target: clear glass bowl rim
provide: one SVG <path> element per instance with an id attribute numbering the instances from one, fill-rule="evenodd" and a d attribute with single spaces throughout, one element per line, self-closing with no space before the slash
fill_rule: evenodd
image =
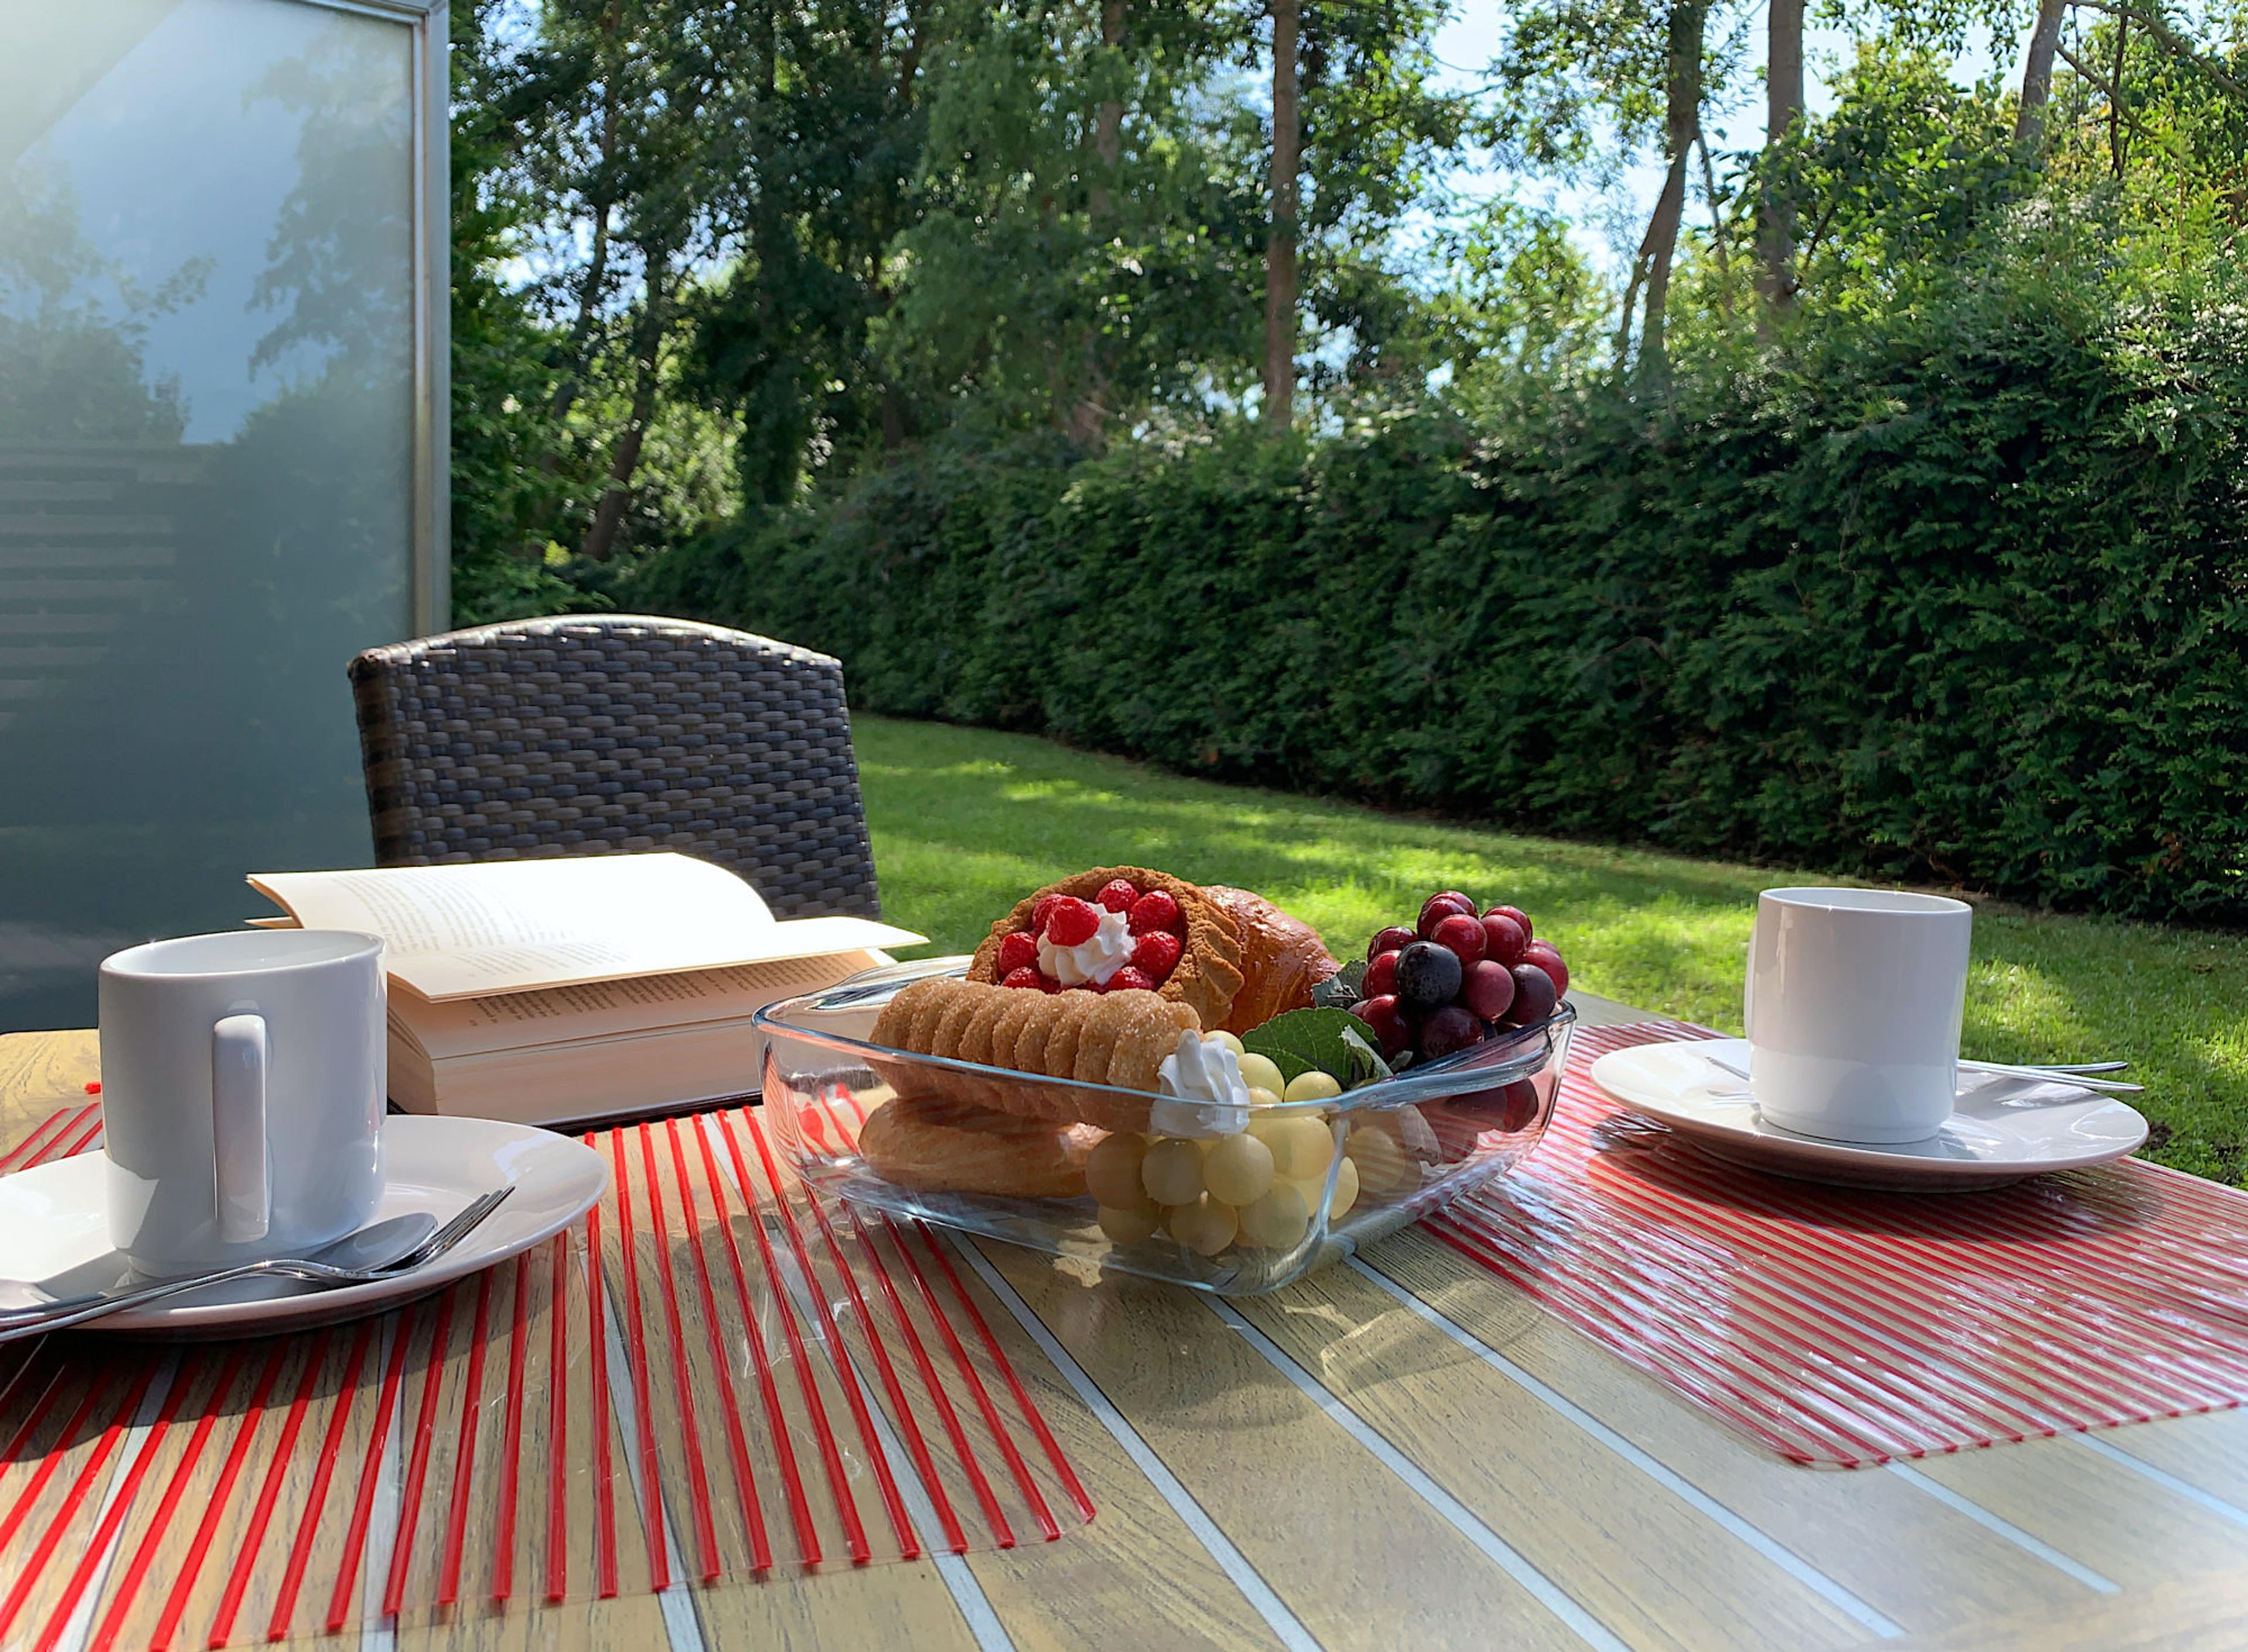
<path id="1" fill-rule="evenodd" d="M 1359 1086 L 1340 1095 L 1259 1107 L 1258 1116 L 1385 1110 L 1492 1087 L 1512 1080 L 1501 1075 L 1518 1064 L 1523 1078 L 1545 1067 L 1553 1033 L 1577 1019 L 1575 1009 L 1563 999 L 1551 1016 L 1424 1066 L 1415 1066 L 1403 1075 Z M 846 1006 L 828 1002 L 840 994 L 861 995 L 881 986 L 900 990 L 912 982 L 946 974 L 963 975 L 970 961 L 962 956 L 882 966 L 857 974 L 818 992 L 778 1001 L 755 1011 L 751 1023 L 757 1031 L 850 1055 L 911 1062 L 982 1079 L 1048 1086 L 1146 1101 L 1149 1093 L 906 1051 L 793 1024 L 782 1018 L 799 1007 L 827 1011 Z M 1471 1066 L 1472 1057 L 1496 1043 L 1520 1044 L 1522 1054 Z M 1544 1034 L 1534 1045 L 1529 1042 L 1530 1034 Z"/>

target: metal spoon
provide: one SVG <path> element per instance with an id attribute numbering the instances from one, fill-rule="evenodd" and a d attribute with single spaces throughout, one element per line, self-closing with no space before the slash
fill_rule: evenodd
<path id="1" fill-rule="evenodd" d="M 2085 1089 L 2117 1093 L 2142 1093 L 2144 1085 L 2098 1077 L 2081 1068 L 2060 1068 L 1997 1063 L 1961 1059 L 1956 1064 L 1961 1070 L 2063 1084 Z"/>
<path id="2" fill-rule="evenodd" d="M 1955 1064 L 1962 1070 L 2066 1085 L 2094 1091 L 2117 1093 L 2143 1093 L 2142 1085 L 2092 1076 L 2094 1073 L 2121 1070 L 2128 1062 L 2102 1063 L 2073 1066 L 2042 1066 L 1995 1063 L 1961 1059 Z M 1731 1057 L 1711 1054 L 1706 1058 L 1719 1068 L 1742 1078 L 1750 1077 L 1748 1065 Z"/>
<path id="3" fill-rule="evenodd" d="M 267 1259 L 201 1275 L 155 1282 L 57 1301 L 46 1298 L 35 1282 L 0 1281 L 0 1343 L 45 1333 L 208 1285 L 257 1277 L 286 1277 L 326 1286 L 342 1286 L 397 1278 L 449 1251 L 512 1194 L 511 1186 L 481 1195 L 441 1229 L 427 1213 L 412 1213 L 370 1224 L 305 1258 Z"/>

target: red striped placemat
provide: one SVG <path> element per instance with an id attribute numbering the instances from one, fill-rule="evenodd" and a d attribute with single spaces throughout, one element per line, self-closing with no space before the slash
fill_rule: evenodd
<path id="1" fill-rule="evenodd" d="M 1677 1023 L 1578 1030 L 1554 1121 L 1538 1151 L 1507 1180 L 1427 1221 L 1426 1230 L 1463 1256 L 1512 1283 L 1594 1340 L 1758 1443 L 1797 1463 L 1848 1467 L 2231 1407 L 2248 1400 L 2248 1195 L 2135 1159 L 1965 1195 L 1858 1192 L 1780 1179 L 1710 1158 L 1661 1127 L 1616 1108 L 1587 1079 L 1592 1060 L 1624 1046 L 1714 1033 Z"/>
<path id="2" fill-rule="evenodd" d="M 488 1617 L 523 1602 L 612 1596 L 1054 1539 L 1095 1509 L 946 1242 L 925 1229 L 812 1197 L 785 1171 L 757 1109 L 748 1108 L 628 1127 L 587 1138 L 612 1162 L 613 1189 L 579 1227 L 404 1309 L 325 1330 L 243 1343 L 176 1345 L 68 1334 L 0 1348 L 0 1644 L 45 1652 L 81 1634 L 86 1648 L 221 1646 L 398 1622 Z M 99 1145 L 99 1105 L 58 1112 L 0 1159 L 10 1171 Z"/>

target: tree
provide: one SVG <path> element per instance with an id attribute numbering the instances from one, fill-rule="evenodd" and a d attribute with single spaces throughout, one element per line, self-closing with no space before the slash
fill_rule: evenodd
<path id="1" fill-rule="evenodd" d="M 1111 216 L 1110 183 L 1121 164 L 1124 101 L 1120 84 L 1098 106 L 1092 141 L 1094 179 L 1088 195 L 1088 223 L 1095 235 L 1107 227 Z M 1088 349 L 1087 382 L 1068 423 L 1070 436 L 1081 448 L 1097 447 L 1103 438 L 1110 412 L 1106 379 L 1097 353 Z M 1102 0 L 1100 17 L 1101 67 L 1121 81 L 1121 60 L 1126 38 L 1127 0 Z"/>
<path id="2" fill-rule="evenodd" d="M 1262 125 L 1220 77 L 1239 42 L 1200 7 L 1149 0 L 1105 6 L 1094 17 L 1040 0 L 1015 0 L 956 19 L 932 55 L 922 162 L 910 197 L 918 216 L 890 244 L 896 299 L 876 324 L 885 368 L 914 386 L 935 423 L 1057 430 L 1090 449 L 1164 401 L 1188 403 L 1255 380 L 1267 227 Z"/>
<path id="3" fill-rule="evenodd" d="M 1299 300 L 1295 319 L 1311 336 L 1298 350 L 1297 395 L 1385 396 L 1421 367 L 1415 304 L 1392 233 L 1407 214 L 1443 209 L 1441 172 L 1466 139 L 1471 111 L 1467 95 L 1438 90 L 1429 41 L 1443 12 L 1432 0 L 1314 0 L 1299 9 L 1298 98 L 1299 133 L 1295 245 Z"/>
<path id="4" fill-rule="evenodd" d="M 1631 269 L 1619 328 L 1617 354 L 1621 361 L 1628 353 L 1635 297 L 1642 305 L 1638 362 L 1643 377 L 1658 380 L 1666 372 L 1665 322 L 1672 266 L 1684 209 L 1688 162 L 1694 146 L 1699 142 L 1707 0 L 1672 0 L 1666 28 L 1664 153 L 1667 164 L 1664 183 Z"/>
<path id="5" fill-rule="evenodd" d="M 2049 99 L 2054 58 L 2068 0 L 2039 0 L 2026 51 L 2014 134 L 2015 144 L 2038 151 L 2044 147 L 2043 120 L 2046 105 Z"/>
<path id="6" fill-rule="evenodd" d="M 883 346 L 882 329 L 901 299 L 894 247 L 922 216 L 915 183 L 924 158 L 930 40 L 942 24 L 932 0 L 822 0 L 804 8 L 755 0 L 745 55 L 737 68 L 744 90 L 725 165 L 715 182 L 714 213 L 725 229 L 731 257 L 697 301 L 688 384 L 738 428 L 738 468 L 745 497 L 760 507 L 789 504 L 822 466 L 899 449 L 916 429 L 915 396 Z"/>
<path id="7" fill-rule="evenodd" d="M 741 98 L 734 65 L 746 59 L 744 20 L 733 11 L 709 13 L 678 0 L 550 0 L 530 38 L 504 45 L 487 27 L 497 126 L 504 133 L 511 189 L 524 204 L 517 251 L 545 271 L 537 289 L 553 366 L 545 415 L 559 437 L 544 455 L 544 467 L 569 483 L 560 512 L 575 520 L 549 525 L 589 562 L 606 562 L 633 538 L 627 523 L 641 493 L 640 468 L 669 405 L 662 387 L 686 339 L 688 312 L 682 300 L 696 271 L 725 251 L 725 232 L 712 211 Z"/>
<path id="8" fill-rule="evenodd" d="M 1483 132 L 1502 159 L 1522 169 L 1552 173 L 1580 183 L 1612 187 L 1621 180 L 1628 160 L 1656 143 L 1665 163 L 1664 184 L 1629 267 L 1615 335 L 1618 362 L 1632 359 L 1635 335 L 1639 367 L 1658 380 L 1667 355 L 1667 314 L 1686 200 L 1689 164 L 1698 145 L 1703 152 L 1705 193 L 1716 199 L 1702 128 L 1704 112 L 1731 85 L 1739 54 L 1731 30 L 1721 28 L 1713 48 L 1710 0 L 1543 0 L 1516 13 L 1491 71 L 1505 98 Z"/>
<path id="9" fill-rule="evenodd" d="M 1271 80 L 1271 225 L 1266 254 L 1264 417 L 1270 428 L 1284 432 L 1292 424 L 1298 302 L 1297 241 L 1299 213 L 1299 0 L 1271 0 L 1272 77 Z"/>
<path id="10" fill-rule="evenodd" d="M 476 0 L 450 8 L 451 168 L 451 529 L 454 614 L 458 624 L 486 623 L 576 607 L 580 593 L 546 566 L 544 552 L 580 490 L 573 451 L 556 412 L 561 356 L 542 314 L 539 291 L 507 278 L 529 248 L 538 207 L 519 161 L 523 121 L 521 64 L 498 46 L 494 36 L 504 0 Z"/>
<path id="11" fill-rule="evenodd" d="M 1768 312 L 1783 312 L 1793 306 L 1796 202 L 1787 149 L 1805 106 L 1803 62 L 1804 0 L 1769 0 L 1766 71 L 1767 114 L 1758 231 L 1759 289 Z"/>
<path id="12" fill-rule="evenodd" d="M 1432 263 L 1451 277 L 1428 303 L 1422 319 L 1430 331 L 1431 355 L 1450 369 L 1450 399 L 1479 418 L 1504 418 L 1509 403 L 1524 395 L 1542 400 L 1556 384 L 1581 382 L 1607 358 L 1614 293 L 1572 238 L 1567 222 L 1558 215 L 1502 199 L 1488 204 L 1465 223 L 1442 233 L 1432 248 Z"/>
<path id="13" fill-rule="evenodd" d="M 1833 84 L 1835 106 L 1825 115 L 1804 120 L 1792 143 L 1791 179 L 1805 205 L 1792 271 L 1799 304 L 1833 314 L 1887 312 L 1904 309 L 1950 279 L 1948 267 L 1976 250 L 2003 225 L 2035 181 L 2010 138 L 2013 112 L 1995 83 L 1964 88 L 1951 80 L 1951 54 L 1888 36 L 1864 42 Z"/>

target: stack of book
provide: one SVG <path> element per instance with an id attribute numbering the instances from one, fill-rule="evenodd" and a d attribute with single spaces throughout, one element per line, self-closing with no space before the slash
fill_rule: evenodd
<path id="1" fill-rule="evenodd" d="M 766 1004 L 819 990 L 889 959 L 881 949 L 923 942 L 913 932 L 854 916 L 777 921 L 750 886 L 724 868 L 679 853 L 660 853 L 367 870 L 264 874 L 249 881 L 286 912 L 253 924 L 361 931 L 383 937 L 389 978 L 388 1094 L 403 1109 L 555 1126 L 676 1110 L 758 1092 L 764 1042 L 750 1018 Z"/>

